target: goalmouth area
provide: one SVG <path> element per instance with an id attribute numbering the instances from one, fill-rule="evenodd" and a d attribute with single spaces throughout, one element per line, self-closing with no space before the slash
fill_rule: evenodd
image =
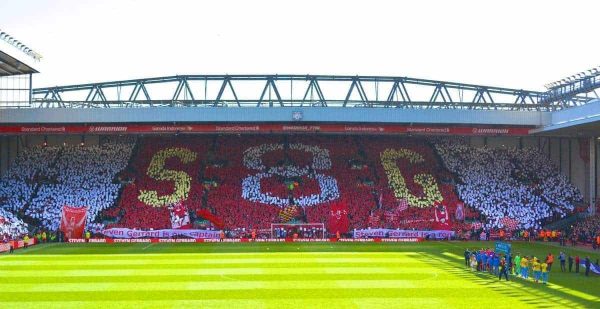
<path id="1" fill-rule="evenodd" d="M 213 308 L 380 308 L 400 307 L 439 308 L 495 308 L 499 306 L 510 308 L 598 308 L 600 304 L 600 287 L 598 276 L 561 272 L 557 262 L 553 268 L 547 286 L 511 276 L 508 283 L 488 274 L 472 272 L 464 266 L 463 250 L 493 247 L 494 242 L 442 242 L 428 241 L 416 243 L 296 242 L 262 243 L 66 243 L 41 244 L 0 256 L 0 304 L 2 308 L 85 308 L 89 307 L 146 308 L 208 307 Z M 561 250 L 568 255 L 589 256 L 594 261 L 600 257 L 599 253 L 544 243 L 512 242 L 514 252 L 542 257 L 552 252 L 556 257 Z"/>

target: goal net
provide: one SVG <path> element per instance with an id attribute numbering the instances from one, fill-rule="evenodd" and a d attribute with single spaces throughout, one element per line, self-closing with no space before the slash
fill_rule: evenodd
<path id="1" fill-rule="evenodd" d="M 284 238 L 293 237 L 294 234 L 298 234 L 298 238 L 318 238 L 322 239 L 326 238 L 326 232 L 325 227 L 323 223 L 271 223 L 271 238 Z"/>

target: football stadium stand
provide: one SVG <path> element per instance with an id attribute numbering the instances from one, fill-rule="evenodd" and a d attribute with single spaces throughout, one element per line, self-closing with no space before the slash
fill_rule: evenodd
<path id="1" fill-rule="evenodd" d="M 326 223 L 334 210 L 348 220 L 344 230 L 376 228 L 435 230 L 463 229 L 481 225 L 487 228 L 539 229 L 544 224 L 571 214 L 583 195 L 557 169 L 546 155 L 533 148 L 514 149 L 472 146 L 458 138 L 337 135 L 180 135 L 176 136 L 126 137 L 106 138 L 98 145 L 35 146 L 22 151 L 1 181 L 0 198 L 3 220 L 2 233 L 14 236 L 25 232 L 26 225 L 17 216 L 50 230 L 58 230 L 63 206 L 87 207 L 87 228 L 98 231 L 105 227 L 119 227 L 137 229 L 165 229 L 173 227 L 172 213 L 178 211 L 189 217 L 184 226 L 218 228 L 222 225 L 227 230 L 268 229 L 272 223 Z"/>
<path id="2" fill-rule="evenodd" d="M 97 146 L 77 146 L 69 145 L 52 147 L 40 146 L 33 147 L 21 153 L 10 170 L 1 180 L 2 188 L 0 195 L 4 211 L 22 214 L 34 220 L 41 227 L 52 230 L 57 230 L 60 223 L 62 207 L 68 205 L 84 206 L 88 207 L 87 223 L 93 223 L 99 212 L 111 206 L 115 203 L 121 184 L 113 182 L 115 175 L 126 167 L 134 144 L 131 138 L 123 141 L 112 140 Z"/>

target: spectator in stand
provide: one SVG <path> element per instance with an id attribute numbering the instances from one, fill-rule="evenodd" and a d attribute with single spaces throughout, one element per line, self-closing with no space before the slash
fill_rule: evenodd
<path id="1" fill-rule="evenodd" d="M 572 238 L 574 241 L 578 241 L 586 243 L 591 244 L 598 241 L 597 236 L 600 235 L 600 215 L 595 215 L 579 221 L 573 226 L 572 234 Z"/>
<path id="2" fill-rule="evenodd" d="M 0 207 L 0 235 L 2 235 L 3 239 L 7 239 L 7 240 L 19 238 L 26 234 L 28 229 L 28 225 L 11 212 Z"/>

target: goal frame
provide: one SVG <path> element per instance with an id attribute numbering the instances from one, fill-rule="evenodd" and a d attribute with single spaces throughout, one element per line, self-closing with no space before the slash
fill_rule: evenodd
<path id="1" fill-rule="evenodd" d="M 324 223 L 271 223 L 270 232 L 271 230 L 271 238 L 275 238 L 274 228 L 279 227 L 317 227 L 321 228 L 321 239 L 325 239 L 327 234 L 326 228 Z"/>

